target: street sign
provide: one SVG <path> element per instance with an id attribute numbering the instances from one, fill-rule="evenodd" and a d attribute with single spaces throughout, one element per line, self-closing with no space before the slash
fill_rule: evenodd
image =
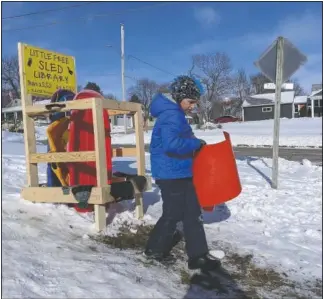
<path id="1" fill-rule="evenodd" d="M 279 146 L 280 119 L 281 97 L 281 90 L 284 86 L 284 84 L 299 68 L 301 66 L 306 63 L 307 57 L 298 50 L 293 44 L 283 37 L 278 37 L 262 55 L 259 60 L 255 62 L 255 64 L 267 78 L 274 82 L 275 92 L 275 104 L 274 121 L 273 144 L 273 155 L 272 178 L 272 188 L 278 189 L 278 168 Z M 273 84 L 268 86 L 272 88 Z M 291 86 L 285 86 L 286 88 Z"/>
<path id="2" fill-rule="evenodd" d="M 290 41 L 283 37 L 283 58 L 282 83 L 286 82 L 301 66 L 307 62 L 307 57 L 298 50 Z M 277 40 L 275 40 L 269 47 L 260 57 L 255 63 L 255 64 L 267 78 L 274 82 L 276 81 L 276 69 L 277 47 Z"/>
<path id="3" fill-rule="evenodd" d="M 294 86 L 294 84 L 292 83 L 284 83 L 281 88 L 287 90 L 293 90 Z M 264 89 L 271 89 L 275 90 L 276 89 L 276 85 L 273 83 L 265 83 L 264 85 Z"/>

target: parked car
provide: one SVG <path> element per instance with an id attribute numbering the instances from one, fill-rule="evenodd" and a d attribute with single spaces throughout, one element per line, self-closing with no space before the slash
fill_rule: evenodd
<path id="1" fill-rule="evenodd" d="M 223 123 L 234 122 L 241 121 L 241 119 L 240 118 L 228 115 L 224 116 L 222 116 L 215 119 L 214 122 L 216 124 Z"/>

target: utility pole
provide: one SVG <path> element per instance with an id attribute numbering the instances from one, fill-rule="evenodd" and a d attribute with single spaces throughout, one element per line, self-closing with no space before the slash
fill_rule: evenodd
<path id="1" fill-rule="evenodd" d="M 283 82 L 283 68 L 284 60 L 283 62 L 284 52 L 284 41 L 283 37 L 278 37 L 277 44 L 276 77 L 275 106 L 274 123 L 273 146 L 273 152 L 272 183 L 272 187 L 277 190 L 278 186 L 278 169 L 279 147 L 279 143 L 280 121 L 281 95 L 281 89 Z"/>
<path id="2" fill-rule="evenodd" d="M 121 71 L 122 89 L 122 93 L 123 101 L 126 101 L 125 90 L 125 73 L 124 56 L 124 26 L 125 25 L 121 24 Z M 124 127 L 125 135 L 127 132 L 127 116 L 128 115 L 124 114 Z"/>

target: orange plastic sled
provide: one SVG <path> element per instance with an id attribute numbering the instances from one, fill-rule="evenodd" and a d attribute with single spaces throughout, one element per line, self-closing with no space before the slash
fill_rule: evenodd
<path id="1" fill-rule="evenodd" d="M 193 180 L 200 206 L 206 211 L 213 211 L 214 207 L 235 198 L 240 194 L 242 189 L 236 163 L 231 143 L 230 136 L 227 132 L 224 131 L 225 141 L 216 144 L 206 145 L 204 146 L 195 158 L 193 164 Z"/>

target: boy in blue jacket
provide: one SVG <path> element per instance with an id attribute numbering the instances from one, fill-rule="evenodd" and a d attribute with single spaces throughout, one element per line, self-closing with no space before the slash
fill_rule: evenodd
<path id="1" fill-rule="evenodd" d="M 188 258 L 188 268 L 208 270 L 219 266 L 219 260 L 211 256 L 208 249 L 201 212 L 192 179 L 192 167 L 194 154 L 201 149 L 205 142 L 195 137 L 190 126 L 185 117 L 185 113 L 193 109 L 199 100 L 203 90 L 198 81 L 186 76 L 178 76 L 170 86 L 170 94 L 158 94 L 153 98 L 150 111 L 152 116 L 157 118 L 152 134 L 150 147 L 152 176 L 160 189 L 163 203 L 163 213 L 153 229 L 147 243 L 145 253 L 146 257 L 162 261 L 171 258 L 170 252 L 175 238 L 179 237 L 176 228 L 178 222 L 182 222 Z"/>

